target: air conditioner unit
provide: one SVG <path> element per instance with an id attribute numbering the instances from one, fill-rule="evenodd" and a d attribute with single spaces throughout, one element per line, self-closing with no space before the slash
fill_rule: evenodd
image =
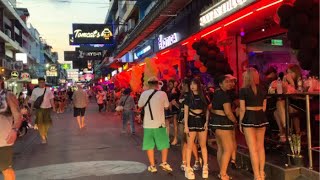
<path id="1" fill-rule="evenodd" d="M 11 31 L 9 29 L 5 29 L 5 34 L 9 37 L 11 38 Z"/>
<path id="2" fill-rule="evenodd" d="M 129 19 L 128 22 L 128 30 L 130 30 L 134 28 L 135 26 L 135 20 L 133 19 Z"/>

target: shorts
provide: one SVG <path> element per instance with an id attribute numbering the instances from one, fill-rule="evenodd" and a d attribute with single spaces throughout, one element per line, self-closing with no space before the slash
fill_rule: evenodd
<path id="1" fill-rule="evenodd" d="M 221 129 L 222 130 L 233 130 L 234 128 L 234 123 L 225 116 L 223 116 L 215 114 L 211 114 L 211 117 L 209 121 L 209 125 L 207 126 L 209 126 L 211 130 Z"/>
<path id="2" fill-rule="evenodd" d="M 206 120 L 205 121 L 205 116 L 195 116 L 189 115 L 188 120 L 188 127 L 190 132 L 200 132 L 205 130 L 205 127 L 204 127 Z"/>
<path id="3" fill-rule="evenodd" d="M 3 171 L 7 169 L 12 167 L 13 161 L 13 146 L 7 146 L 3 147 L 0 147 L 0 170 Z"/>
<path id="4" fill-rule="evenodd" d="M 241 123 L 242 127 L 250 127 L 259 128 L 267 126 L 270 123 L 267 120 L 267 118 L 265 112 L 263 112 L 263 110 L 256 111 L 246 110 L 244 117 Z"/>
<path id="5" fill-rule="evenodd" d="M 74 117 L 78 117 L 79 116 L 83 117 L 85 114 L 85 112 L 86 108 L 74 108 Z"/>
<path id="6" fill-rule="evenodd" d="M 142 149 L 145 150 L 153 150 L 156 144 L 158 150 L 168 149 L 170 146 L 169 141 L 169 137 L 166 131 L 166 130 L 165 126 L 164 128 L 144 128 L 143 142 Z"/>

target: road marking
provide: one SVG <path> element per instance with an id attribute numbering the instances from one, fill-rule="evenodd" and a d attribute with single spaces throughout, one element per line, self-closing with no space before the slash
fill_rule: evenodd
<path id="1" fill-rule="evenodd" d="M 29 180 L 60 179 L 70 179 L 82 177 L 93 176 L 104 176 L 122 174 L 136 174 L 141 173 L 147 169 L 146 165 L 142 163 L 130 161 L 89 161 L 87 162 L 77 162 L 61 164 L 56 164 L 25 169 L 16 171 L 16 175 L 17 179 Z"/>

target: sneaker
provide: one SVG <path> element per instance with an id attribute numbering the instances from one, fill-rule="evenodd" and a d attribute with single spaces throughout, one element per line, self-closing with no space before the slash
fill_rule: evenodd
<path id="1" fill-rule="evenodd" d="M 203 168 L 202 173 L 202 177 L 203 179 L 207 179 L 208 177 L 209 172 L 208 165 L 204 165 Z"/>
<path id="2" fill-rule="evenodd" d="M 173 171 L 169 164 L 165 162 L 166 163 L 162 163 L 159 165 L 162 169 L 163 170 L 169 172 Z"/>
<path id="3" fill-rule="evenodd" d="M 180 166 L 181 171 L 185 171 L 186 167 L 186 165 L 182 163 Z"/>
<path id="4" fill-rule="evenodd" d="M 199 161 L 195 161 L 195 163 L 192 168 L 194 171 L 197 171 L 201 169 L 201 165 Z"/>
<path id="5" fill-rule="evenodd" d="M 192 168 L 186 168 L 185 173 L 185 177 L 190 180 L 194 180 L 195 179 L 195 175 Z"/>
<path id="6" fill-rule="evenodd" d="M 152 173 L 156 173 L 157 172 L 157 168 L 154 166 L 149 166 L 148 169 L 148 171 Z"/>

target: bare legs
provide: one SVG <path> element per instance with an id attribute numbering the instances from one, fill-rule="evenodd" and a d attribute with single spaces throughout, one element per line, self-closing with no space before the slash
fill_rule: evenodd
<path id="1" fill-rule="evenodd" d="M 151 150 L 147 150 L 147 154 L 149 162 L 151 166 L 155 166 L 154 150 L 153 149 Z M 168 149 L 164 149 L 161 151 L 162 157 L 162 163 L 166 163 L 167 161 L 168 153 Z"/>
<path id="2" fill-rule="evenodd" d="M 244 128 L 244 132 L 247 144 L 249 148 L 250 156 L 252 167 L 254 174 L 255 179 L 264 179 L 265 173 L 264 175 L 265 158 L 264 139 L 265 132 L 266 128 L 262 127 L 263 128 Z"/>
<path id="3" fill-rule="evenodd" d="M 13 169 L 11 168 L 9 168 L 3 171 L 2 170 L 3 177 L 4 175 L 4 180 L 15 180 L 15 173 Z"/>
<path id="4" fill-rule="evenodd" d="M 227 170 L 232 154 L 234 151 L 233 132 L 232 130 L 223 130 L 217 129 L 216 132 L 216 136 L 218 148 L 217 156 L 219 167 L 220 165 L 220 175 L 222 179 L 229 179 L 227 175 Z"/>
<path id="5" fill-rule="evenodd" d="M 236 134 L 235 130 L 236 129 L 232 130 L 232 138 L 233 146 L 233 150 L 231 158 L 231 162 L 234 163 L 236 163 L 236 159 L 237 149 Z"/>
<path id="6" fill-rule="evenodd" d="M 84 120 L 85 120 L 84 116 L 77 116 L 77 120 L 79 128 L 82 129 L 84 126 L 85 128 Z"/>
<path id="7" fill-rule="evenodd" d="M 207 142 L 207 131 L 203 131 L 201 132 L 189 132 L 189 136 L 187 139 L 188 143 L 187 141 L 186 161 L 187 159 L 187 168 L 191 168 L 191 154 L 192 152 L 195 148 L 195 143 L 194 143 L 197 133 L 198 133 L 199 142 L 201 149 L 203 161 L 203 165 L 207 165 L 208 163 L 208 158 L 206 142 Z"/>
<path id="8" fill-rule="evenodd" d="M 173 117 L 174 133 L 174 138 L 171 144 L 172 145 L 176 145 L 178 142 L 178 125 L 177 118 L 177 114 L 174 114 Z"/>

